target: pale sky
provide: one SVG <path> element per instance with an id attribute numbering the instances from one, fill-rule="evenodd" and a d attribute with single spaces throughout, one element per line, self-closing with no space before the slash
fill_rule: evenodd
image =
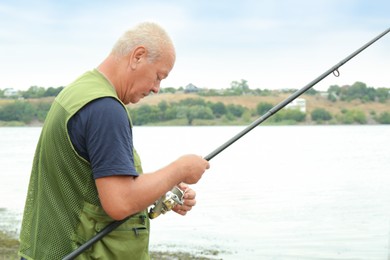
<path id="1" fill-rule="evenodd" d="M 169 77 L 162 83 L 162 87 L 179 87 L 192 83 L 201 88 L 229 88 L 232 81 L 247 80 L 250 88 L 272 89 L 301 88 L 372 39 L 390 27 L 390 0 L 242 0 L 238 1 L 222 0 L 109 1 L 105 0 L 61 1 L 48 0 L 44 1 L 1 0 L 0 7 L 0 90 L 9 87 L 24 90 L 34 85 L 45 87 L 65 86 L 86 71 L 95 68 L 107 56 L 118 37 L 126 30 L 143 21 L 157 22 L 167 30 L 174 42 L 177 54 L 176 64 Z M 324 91 L 332 84 L 343 85 L 361 81 L 372 87 L 390 87 L 390 33 L 343 66 L 338 79 L 331 74 L 313 88 Z"/>

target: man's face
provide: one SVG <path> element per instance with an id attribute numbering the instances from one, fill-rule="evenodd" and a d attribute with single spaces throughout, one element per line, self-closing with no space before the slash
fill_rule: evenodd
<path id="1" fill-rule="evenodd" d="M 127 90 L 124 96 L 124 100 L 123 100 L 125 104 L 132 103 L 137 103 L 143 98 L 147 96 L 152 92 L 154 93 L 158 93 L 160 86 L 161 80 L 166 78 L 173 67 L 175 59 L 173 52 L 168 52 L 163 54 L 159 59 L 153 62 L 148 61 L 146 55 L 141 57 L 137 60 L 136 65 L 132 71 L 127 84 Z"/>

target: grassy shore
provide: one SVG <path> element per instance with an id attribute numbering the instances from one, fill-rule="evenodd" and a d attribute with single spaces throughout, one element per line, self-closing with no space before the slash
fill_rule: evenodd
<path id="1" fill-rule="evenodd" d="M 201 253 L 197 255 L 187 252 L 178 252 L 174 251 L 170 252 L 166 251 L 151 251 L 151 259 L 162 260 L 191 260 L 193 259 L 198 260 L 202 260 L 219 259 L 218 256 L 219 252 L 215 250 L 206 250 Z M 9 260 L 20 259 L 17 257 L 17 253 L 19 246 L 19 241 L 8 234 L 0 231 L 0 260 Z"/>
<path id="2" fill-rule="evenodd" d="M 1 231 L 0 232 L 0 260 L 17 259 L 17 252 L 19 245 L 19 241 L 14 238 L 12 238 L 12 236 Z"/>

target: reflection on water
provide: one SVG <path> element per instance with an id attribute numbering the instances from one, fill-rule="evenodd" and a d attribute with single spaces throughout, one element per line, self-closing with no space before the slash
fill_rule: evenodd
<path id="1" fill-rule="evenodd" d="M 255 129 L 233 145 L 211 160 L 211 168 L 199 183 L 193 186 L 197 193 L 197 205 L 185 218 L 170 212 L 152 221 L 151 248 L 200 252 L 206 248 L 221 252 L 217 258 L 230 259 L 349 259 L 388 259 L 390 222 L 390 177 L 388 173 L 390 166 L 390 128 L 386 126 L 315 126 L 261 127 Z M 182 154 L 194 152 L 205 156 L 242 129 L 241 127 L 136 127 L 134 131 L 136 147 L 142 158 L 145 171 L 151 171 L 163 166 Z M 1 228 L 14 227 L 20 216 L 23 207 L 32 157 L 39 134 L 39 129 L 23 128 L 0 128 L 0 164 L 3 180 L 0 184 L 0 208 Z"/>

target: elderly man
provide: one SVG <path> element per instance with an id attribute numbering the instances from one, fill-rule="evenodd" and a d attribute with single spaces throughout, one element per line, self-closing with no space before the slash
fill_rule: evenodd
<path id="1" fill-rule="evenodd" d="M 143 23 L 128 31 L 118 40 L 109 56 L 95 69 L 84 74 L 64 89 L 55 99 L 45 121 L 34 158 L 21 230 L 19 255 L 24 259 L 59 259 L 73 251 L 92 237 L 110 222 L 131 216 L 127 221 L 84 252 L 76 259 L 148 259 L 149 221 L 146 208 L 179 183 L 182 189 L 186 189 L 183 205 L 178 206 L 173 210 L 184 216 L 195 204 L 195 192 L 186 185 L 197 183 L 210 164 L 199 155 L 185 155 L 163 168 L 147 174 L 143 174 L 139 157 L 133 146 L 131 120 L 124 104 L 137 103 L 151 92 L 158 93 L 161 80 L 166 78 L 175 64 L 175 50 L 170 38 L 162 28 L 153 23 Z"/>

